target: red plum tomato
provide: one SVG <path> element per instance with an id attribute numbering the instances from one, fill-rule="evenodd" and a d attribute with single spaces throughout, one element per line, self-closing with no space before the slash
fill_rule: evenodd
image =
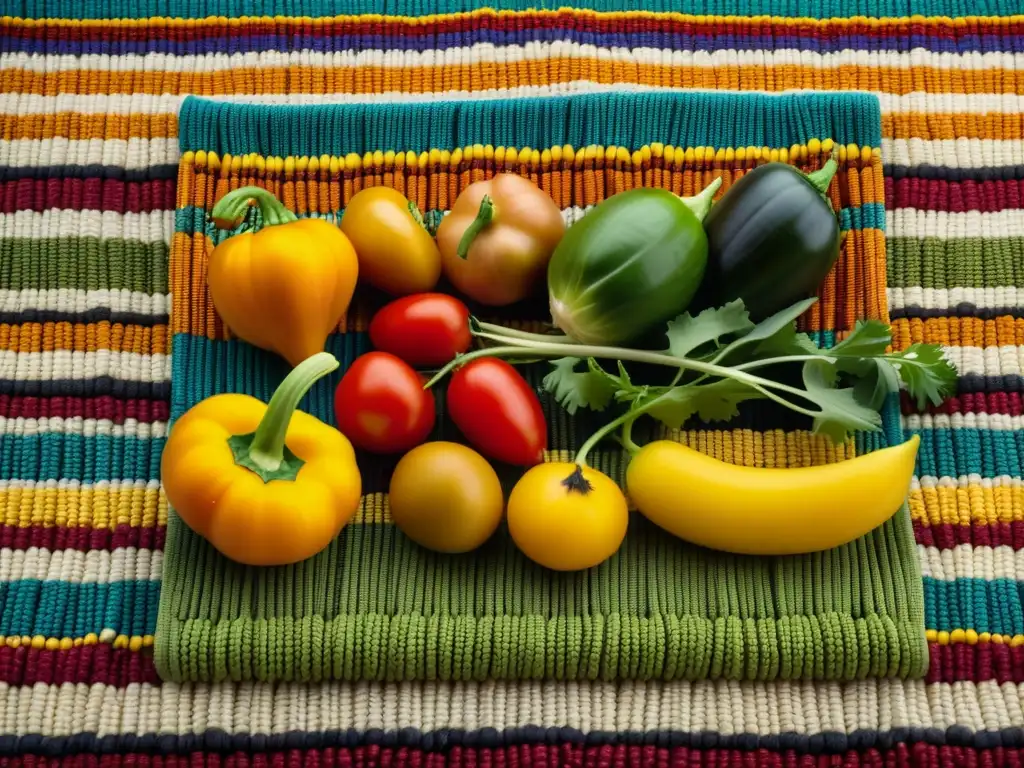
<path id="1" fill-rule="evenodd" d="M 412 366 L 425 367 L 441 367 L 471 346 L 468 308 L 456 298 L 442 293 L 421 293 L 398 299 L 386 305 L 377 312 L 369 326 L 370 339 L 376 349 L 394 354 Z"/>
<path id="2" fill-rule="evenodd" d="M 470 362 L 455 371 L 447 388 L 447 408 L 453 422 L 475 448 L 489 458 L 517 466 L 530 466 L 543 462 L 543 453 L 547 443 L 547 426 L 539 400 L 533 389 L 513 366 L 499 358 L 485 357 Z"/>
<path id="3" fill-rule="evenodd" d="M 373 351 L 361 356 L 349 367 L 336 388 L 334 398 L 335 413 L 338 429 L 357 447 L 373 453 L 387 454 L 404 452 L 424 442 L 435 425 L 435 405 L 433 392 L 423 389 L 423 380 L 415 370 L 396 356 L 385 352 Z"/>

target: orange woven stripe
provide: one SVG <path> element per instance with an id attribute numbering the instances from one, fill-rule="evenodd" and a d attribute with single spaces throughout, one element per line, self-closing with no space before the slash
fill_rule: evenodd
<path id="1" fill-rule="evenodd" d="M 127 140 L 131 138 L 176 138 L 178 134 L 177 116 L 172 114 L 133 114 L 129 115 L 109 114 L 90 114 L 71 112 L 61 112 L 53 114 L 32 114 L 6 117 L 0 124 L 3 131 L 1 138 L 5 140 L 28 139 L 45 139 L 61 137 L 73 140 L 110 139 Z"/>
<path id="2" fill-rule="evenodd" d="M 882 136 L 898 138 L 919 138 L 927 140 L 979 139 L 1014 140 L 1024 138 L 1024 114 L 1003 114 L 999 113 L 977 114 L 945 113 L 907 113 L 882 115 Z"/>
<path id="3" fill-rule="evenodd" d="M 161 93 L 206 95 L 317 94 L 336 93 L 375 94 L 387 91 L 415 93 L 457 90 L 473 91 L 513 87 L 526 83 L 540 87 L 582 79 L 608 85 L 625 83 L 678 88 L 777 91 L 797 89 L 871 91 L 902 94 L 918 91 L 932 93 L 993 93 L 1024 94 L 1024 80 L 1010 70 L 945 70 L 922 66 L 911 69 L 849 65 L 826 69 L 795 64 L 769 67 L 757 65 L 701 67 L 673 66 L 565 57 L 541 60 L 425 67 L 362 66 L 347 68 L 286 67 L 274 68 L 244 68 L 212 72 L 148 72 L 77 70 L 43 73 L 11 68 L 5 72 L 6 91 L 44 95 L 69 94 Z"/>
<path id="4" fill-rule="evenodd" d="M 954 317 L 923 319 L 899 319 L 893 322 L 893 342 L 897 349 L 902 349 L 914 343 L 924 342 L 952 346 L 992 347 L 1009 345 L 1020 346 L 1024 345 L 1024 319 L 1005 315 L 995 319 L 985 320 L 974 317 Z"/>
<path id="5" fill-rule="evenodd" d="M 166 354 L 168 350 L 168 329 L 163 325 L 148 327 L 133 325 L 114 324 L 104 321 L 88 324 L 63 322 L 51 323 L 0 324 L 0 351 L 23 353 L 62 351 L 91 352 L 102 350 L 143 354 Z"/>

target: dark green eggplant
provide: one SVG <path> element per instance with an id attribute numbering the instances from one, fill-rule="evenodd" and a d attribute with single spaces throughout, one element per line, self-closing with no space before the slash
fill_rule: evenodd
<path id="1" fill-rule="evenodd" d="M 709 245 L 708 263 L 701 291 L 701 305 L 720 306 L 736 299 L 742 299 L 752 318 L 759 320 L 812 295 L 838 259 L 841 241 L 839 220 L 824 194 L 838 166 L 831 158 L 820 170 L 808 175 L 785 163 L 774 162 L 757 167 L 740 178 L 712 208 L 704 223 Z"/>
<path id="2" fill-rule="evenodd" d="M 686 310 L 703 279 L 707 257 L 707 239 L 701 223 L 721 182 L 719 177 L 696 197 L 683 199 L 661 188 L 638 188 L 616 194 L 602 202 L 567 230 L 553 253 L 547 270 L 551 313 L 554 324 L 577 341 L 588 344 L 622 345 L 650 334 Z"/>

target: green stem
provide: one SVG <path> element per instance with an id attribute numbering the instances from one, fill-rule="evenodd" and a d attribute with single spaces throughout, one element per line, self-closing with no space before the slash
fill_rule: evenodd
<path id="1" fill-rule="evenodd" d="M 751 386 L 769 387 L 800 396 L 804 394 L 799 389 L 740 371 L 735 368 L 725 367 L 686 358 L 679 358 L 659 353 L 633 349 L 575 344 L 550 344 L 505 337 L 487 333 L 475 333 L 479 337 L 506 343 L 509 347 L 533 350 L 535 353 L 553 358 L 563 357 L 592 358 L 621 360 L 658 365 L 696 371 L 715 377 L 732 379 Z M 497 347 L 480 351 L 497 356 L 503 347 Z M 471 356 L 467 355 L 460 359 L 465 360 Z"/>
<path id="2" fill-rule="evenodd" d="M 535 357 L 538 353 L 529 347 L 513 346 L 499 346 L 497 347 L 479 349 L 462 355 L 455 358 L 438 371 L 423 387 L 424 390 L 429 389 L 454 369 L 477 359 L 485 357 L 495 357 L 514 356 Z M 546 359 L 550 359 L 549 355 L 542 355 Z"/>
<path id="3" fill-rule="evenodd" d="M 734 366 L 733 370 L 748 370 L 782 363 L 793 362 L 801 362 L 811 360 L 830 359 L 827 354 L 819 355 L 796 355 L 756 360 Z"/>
<path id="4" fill-rule="evenodd" d="M 300 401 L 316 381 L 339 367 L 337 359 L 328 352 L 320 352 L 306 359 L 290 372 L 274 393 L 248 447 L 248 457 L 255 466 L 268 472 L 273 472 L 279 469 L 285 457 L 285 439 L 290 420 Z"/>
<path id="5" fill-rule="evenodd" d="M 535 333 L 508 328 L 500 325 L 482 322 L 477 319 L 476 326 L 481 331 L 497 335 L 501 335 L 507 337 L 542 342 L 547 342 L 573 344 L 577 342 L 571 337 L 561 334 L 547 334 Z"/>
<path id="6" fill-rule="evenodd" d="M 817 190 L 824 196 L 827 192 L 830 183 L 838 168 L 838 165 L 834 158 L 830 157 L 823 167 L 818 170 L 806 175 L 806 177 Z"/>
<path id="7" fill-rule="evenodd" d="M 492 200 L 489 195 L 484 195 L 481 201 L 480 207 L 477 216 L 466 229 L 457 247 L 457 255 L 464 260 L 468 258 L 468 251 L 477 235 L 492 222 L 494 215 L 494 205 Z"/>
<path id="8" fill-rule="evenodd" d="M 231 228 L 244 217 L 251 204 L 255 203 L 261 213 L 263 226 L 273 226 L 297 221 L 296 215 L 289 210 L 270 192 L 260 187 L 249 186 L 237 189 L 227 193 L 216 203 L 211 213 L 214 220 L 221 229 Z"/>
<path id="9" fill-rule="evenodd" d="M 688 198 L 681 198 L 682 202 L 692 211 L 698 220 L 702 222 L 711 209 L 713 202 L 713 197 L 723 182 L 721 177 L 718 177 L 696 196 Z"/>
<path id="10" fill-rule="evenodd" d="M 430 233 L 422 214 L 414 201 L 408 201 L 408 210 L 413 219 L 426 231 Z"/>
<path id="11" fill-rule="evenodd" d="M 632 428 L 635 422 L 635 413 L 633 418 L 628 420 L 623 424 L 620 436 L 620 442 L 630 455 L 635 455 L 641 448 L 632 440 Z"/>

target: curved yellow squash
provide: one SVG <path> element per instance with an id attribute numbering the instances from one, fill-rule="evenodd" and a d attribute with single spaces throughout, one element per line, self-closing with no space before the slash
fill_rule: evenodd
<path id="1" fill-rule="evenodd" d="M 629 495 L 639 511 L 656 525 L 692 543 L 733 553 L 767 555 L 807 553 L 835 547 L 856 539 L 888 520 L 903 505 L 912 479 L 920 437 L 915 435 L 905 443 L 828 465 L 785 469 L 740 467 L 720 461 L 674 442 L 657 440 L 641 449 L 628 466 L 626 479 Z"/>

